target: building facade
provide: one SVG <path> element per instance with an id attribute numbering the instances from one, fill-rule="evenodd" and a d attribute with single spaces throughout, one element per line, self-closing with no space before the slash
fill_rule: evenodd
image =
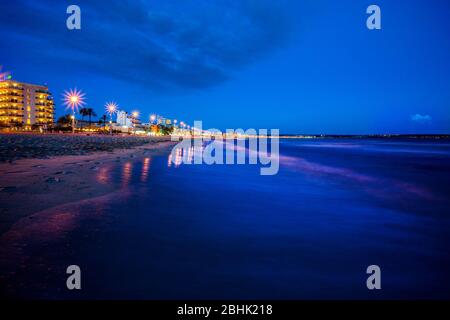
<path id="1" fill-rule="evenodd" d="M 124 127 L 132 128 L 134 126 L 134 122 L 133 119 L 127 112 L 123 111 L 118 111 L 117 114 L 117 125 Z"/>
<path id="2" fill-rule="evenodd" d="M 46 86 L 24 83 L 12 80 L 0 81 L 0 126 L 5 127 L 19 127 L 30 128 L 34 125 L 44 127 L 54 124 L 54 102 L 51 94 Z"/>

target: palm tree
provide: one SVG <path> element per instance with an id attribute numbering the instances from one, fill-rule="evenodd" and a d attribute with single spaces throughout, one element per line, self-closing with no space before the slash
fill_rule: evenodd
<path id="1" fill-rule="evenodd" d="M 91 108 L 81 108 L 79 111 L 82 117 L 83 120 L 85 116 L 88 116 L 89 118 L 89 128 L 91 128 L 91 122 L 92 124 L 91 118 L 93 117 L 97 117 L 97 115 L 93 109 Z"/>
<path id="2" fill-rule="evenodd" d="M 91 128 L 91 117 L 97 117 L 97 115 L 93 109 L 91 108 L 86 108 L 86 114 L 89 118 L 89 128 Z"/>
<path id="3" fill-rule="evenodd" d="M 101 124 L 103 124 L 103 129 L 105 132 L 106 126 L 107 117 L 105 113 L 100 119 L 98 123 Z"/>
<path id="4" fill-rule="evenodd" d="M 86 116 L 88 116 L 88 109 L 86 108 L 81 108 L 79 111 L 79 112 L 82 117 L 81 128 L 84 120 L 85 115 Z"/>

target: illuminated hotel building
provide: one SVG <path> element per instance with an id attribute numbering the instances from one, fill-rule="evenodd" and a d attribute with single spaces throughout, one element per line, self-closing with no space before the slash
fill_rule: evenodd
<path id="1" fill-rule="evenodd" d="M 33 125 L 45 126 L 53 124 L 54 120 L 54 104 L 52 96 L 47 87 L 43 86 L 24 83 L 12 80 L 0 81 L 0 127 L 19 127 L 21 126 L 29 128 Z"/>
<path id="2" fill-rule="evenodd" d="M 118 111 L 117 114 L 117 124 L 124 127 L 132 127 L 133 125 L 133 123 L 131 118 L 126 111 Z"/>

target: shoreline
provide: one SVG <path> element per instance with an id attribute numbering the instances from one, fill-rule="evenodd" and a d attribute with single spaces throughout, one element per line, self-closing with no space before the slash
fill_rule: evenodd
<path id="1" fill-rule="evenodd" d="M 102 173 L 114 167 L 125 163 L 138 161 L 146 157 L 168 154 L 175 143 L 166 138 L 153 141 L 127 149 L 115 149 L 111 151 L 98 151 L 83 155 L 68 155 L 54 156 L 47 158 L 35 158 L 21 159 L 10 162 L 0 162 L 0 201 L 3 205 L 0 209 L 1 220 L 0 227 L 0 235 L 8 231 L 13 224 L 23 218 L 29 217 L 38 212 L 71 202 L 83 200 L 104 195 L 118 190 L 117 186 L 102 180 Z"/>

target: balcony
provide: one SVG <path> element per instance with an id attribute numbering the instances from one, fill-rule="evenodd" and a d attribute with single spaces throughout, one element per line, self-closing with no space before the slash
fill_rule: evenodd
<path id="1" fill-rule="evenodd" d="M 11 111 L 11 110 L 14 111 L 23 111 L 24 109 L 25 108 L 21 108 L 9 106 L 2 106 L 1 108 L 0 106 L 0 111 L 4 110 Z"/>
<path id="2" fill-rule="evenodd" d="M 0 96 L 7 97 L 24 97 L 24 95 L 15 93 L 7 92 L 5 93 L 1 93 Z"/>
<path id="3" fill-rule="evenodd" d="M 17 114 L 9 113 L 1 114 L 0 112 L 0 117 L 4 117 L 16 119 L 16 118 L 19 119 L 19 118 L 21 119 L 23 118 L 23 114 Z"/>
<path id="4" fill-rule="evenodd" d="M 19 104 L 19 103 L 21 104 L 24 102 L 19 100 L 13 99 L 9 99 L 7 100 L 0 100 L 2 102 L 14 103 Z"/>

